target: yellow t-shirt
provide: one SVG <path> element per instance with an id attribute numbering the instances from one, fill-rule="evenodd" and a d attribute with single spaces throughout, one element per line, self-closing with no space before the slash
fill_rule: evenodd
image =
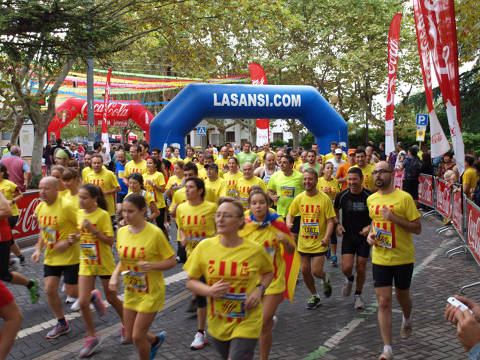
<path id="1" fill-rule="evenodd" d="M 273 265 L 270 257 L 263 247 L 244 238 L 242 244 L 233 248 L 224 247 L 220 242 L 220 235 L 204 240 L 199 244 L 189 257 L 184 267 L 190 277 L 198 279 L 203 276 L 209 287 L 220 280 L 230 283 L 230 289 L 226 296 L 219 298 L 210 298 L 208 302 L 207 318 L 209 333 L 216 339 L 223 341 L 228 341 L 234 338 L 244 338 L 257 339 L 260 335 L 263 321 L 262 302 L 255 308 L 250 310 L 244 310 L 244 303 L 248 294 L 254 290 L 259 281 L 259 275 L 273 271 Z"/>
<path id="2" fill-rule="evenodd" d="M 79 275 L 94 276 L 99 275 L 111 275 L 116 267 L 112 253 L 111 246 L 98 239 L 94 234 L 87 231 L 82 225 L 84 220 L 88 219 L 97 230 L 112 238 L 114 235 L 110 217 L 107 211 L 97 208 L 94 212 L 87 214 L 84 209 L 80 209 L 78 213 L 78 223 L 77 227 L 81 234 L 79 243 L 80 249 L 80 264 Z"/>
<path id="3" fill-rule="evenodd" d="M 219 177 L 221 172 L 222 176 L 225 175 L 228 171 L 228 157 L 226 160 L 223 156 L 219 156 L 215 161 L 215 162 L 218 166 L 219 170 Z"/>
<path id="4" fill-rule="evenodd" d="M 303 163 L 301 159 L 302 158 L 298 158 L 294 163 L 293 169 L 299 171 L 300 167 Z"/>
<path id="5" fill-rule="evenodd" d="M 325 236 L 327 228 L 327 220 L 336 216 L 332 202 L 328 196 L 324 192 L 319 192 L 314 196 L 308 196 L 305 191 L 294 199 L 289 208 L 288 213 L 294 216 L 300 213 L 301 218 L 300 231 L 298 241 L 298 251 L 305 253 L 318 253 L 328 251 L 328 246 L 324 246 L 321 241 Z"/>
<path id="6" fill-rule="evenodd" d="M 225 196 L 226 194 L 226 188 L 224 180 L 217 178 L 218 179 L 213 182 L 208 179 L 205 182 L 205 186 L 207 190 L 214 194 L 214 202 L 217 202 L 219 197 L 221 196 Z"/>
<path id="7" fill-rule="evenodd" d="M 368 163 L 363 169 L 361 168 L 357 165 L 351 166 L 353 167 L 357 167 L 361 169 L 363 175 L 363 179 L 362 186 L 374 192 L 375 186 L 374 178 L 372 173 L 374 169 L 374 163 Z"/>
<path id="8" fill-rule="evenodd" d="M 236 172 L 238 173 L 232 174 L 228 172 L 224 174 L 224 179 L 226 187 L 226 191 L 228 196 L 235 197 L 237 196 L 236 187 L 237 181 L 244 176 L 243 175 L 240 171 Z"/>
<path id="9" fill-rule="evenodd" d="M 146 161 L 145 160 L 141 160 L 141 161 L 136 163 L 132 160 L 126 163 L 124 173 L 124 178 L 128 178 L 129 175 L 135 172 L 138 172 L 142 174 L 142 175 L 146 173 L 147 171 L 146 165 Z"/>
<path id="10" fill-rule="evenodd" d="M 323 192 L 326 193 L 331 200 L 334 201 L 336 196 L 340 191 L 341 187 L 337 180 L 333 178 L 329 181 L 328 181 L 323 177 L 322 177 L 318 179 L 317 188 L 318 190 Z"/>
<path id="11" fill-rule="evenodd" d="M 411 233 L 407 231 L 402 227 L 383 219 L 381 209 L 385 206 L 397 216 L 410 221 L 418 219 L 420 215 L 410 194 L 396 188 L 391 194 L 383 195 L 378 192 L 371 195 L 367 198 L 367 204 L 374 228 L 374 234 L 378 233 L 377 242 L 373 247 L 372 254 L 372 264 L 391 266 L 409 264 L 414 262 L 414 247 Z"/>
<path id="12" fill-rule="evenodd" d="M 334 158 L 335 155 L 331 152 L 327 154 L 322 156 L 324 164 L 327 160 Z M 342 153 L 342 159 L 346 161 L 348 160 L 346 159 L 348 159 L 346 154 L 344 153 Z"/>
<path id="13" fill-rule="evenodd" d="M 70 193 L 71 192 L 67 189 L 64 190 L 58 191 L 58 196 L 61 197 L 65 197 L 69 198 L 68 197 Z"/>
<path id="14" fill-rule="evenodd" d="M 104 191 L 110 191 L 120 187 L 118 180 L 114 173 L 108 170 L 103 169 L 98 173 L 93 172 L 95 171 L 90 172 L 87 177 L 85 182 L 97 185 Z M 115 193 L 110 194 L 105 196 L 107 203 L 108 212 L 110 216 L 115 216 Z"/>
<path id="15" fill-rule="evenodd" d="M 213 237 L 216 231 L 214 218 L 217 208 L 217 204 L 205 200 L 201 205 L 193 206 L 186 202 L 181 204 L 177 207 L 175 220 L 178 227 L 178 240 L 180 240 L 179 234 L 182 229 L 185 235 L 188 239 L 188 243 L 186 247 L 187 257 L 199 243 L 206 238 Z"/>
<path id="16" fill-rule="evenodd" d="M 77 218 L 78 214 L 73 204 L 68 200 L 63 197 L 58 196 L 54 204 L 50 205 L 43 201 L 39 203 L 35 210 L 43 242 L 46 248 L 45 250 L 44 265 L 55 266 L 75 265 L 79 263 L 79 247 L 78 242 L 63 252 L 57 251 L 54 247 L 57 242 L 64 240 L 68 240 L 69 235 L 77 232 Z"/>
<path id="17" fill-rule="evenodd" d="M 243 176 L 238 179 L 235 188 L 237 192 L 238 196 L 242 203 L 245 211 L 249 207 L 248 202 L 249 193 L 252 186 L 260 186 L 264 192 L 267 192 L 267 187 L 264 181 L 258 177 L 254 176 L 247 180 Z"/>
<path id="18" fill-rule="evenodd" d="M 471 168 L 466 169 L 463 175 L 463 184 L 469 184 L 470 186 L 470 190 L 475 189 L 476 186 L 478 181 L 477 175 L 475 169 L 470 167 Z M 466 194 L 469 199 L 471 199 L 471 193 L 469 192 L 470 193 Z"/>
<path id="19" fill-rule="evenodd" d="M 78 192 L 76 195 L 72 195 L 70 191 L 68 191 L 63 197 L 72 203 L 77 212 L 78 211 L 80 210 L 79 203 L 79 199 Z"/>
<path id="20" fill-rule="evenodd" d="M 185 178 L 179 178 L 175 175 L 174 175 L 169 178 L 166 186 L 166 190 L 170 189 L 173 186 L 173 191 L 175 192 L 180 189 L 183 188 L 184 185 L 182 183 L 184 179 Z M 175 186 L 172 185 L 176 184 Z"/>
<path id="21" fill-rule="evenodd" d="M 140 232 L 136 234 L 132 234 L 129 230 L 130 226 L 121 227 L 118 231 L 117 236 L 117 250 L 121 264 L 121 268 L 125 290 L 123 306 L 125 308 L 144 313 L 150 313 L 155 312 L 163 308 L 165 293 L 165 286 L 163 272 L 159 270 L 151 270 L 146 273 L 142 273 L 137 265 L 138 261 L 157 262 L 170 258 L 175 254 L 164 235 L 163 231 L 156 226 L 147 222 L 145 228 Z"/>
<path id="22" fill-rule="evenodd" d="M 148 184 L 147 185 L 147 180 L 151 180 L 155 185 L 160 186 L 165 185 L 165 179 L 163 174 L 158 171 L 152 174 L 146 173 L 143 176 L 144 180 L 144 184 L 145 190 L 149 192 L 152 196 L 158 208 L 161 209 L 166 207 L 165 201 L 163 195 L 164 193 L 159 190 Z"/>
<path id="23" fill-rule="evenodd" d="M 176 204 L 181 204 L 187 201 L 186 196 L 185 188 L 183 187 L 177 191 L 173 194 L 171 205 L 169 209 L 171 211 Z M 215 194 L 208 188 L 206 188 L 206 193 L 204 199 L 205 201 L 214 202 L 216 203 L 217 199 Z"/>
<path id="24" fill-rule="evenodd" d="M 206 170 L 203 166 L 204 165 L 197 164 L 198 170 L 198 177 L 201 179 L 205 181 L 208 177 Z M 201 165 L 201 169 L 200 167 Z"/>
<path id="25" fill-rule="evenodd" d="M 15 192 L 17 188 L 17 185 L 13 182 L 9 180 L 5 179 L 4 179 L 0 181 L 0 190 L 4 195 L 7 200 L 12 200 L 15 196 Z M 19 215 L 19 211 L 18 207 L 16 203 L 12 203 L 11 207 L 12 215 L 13 216 L 17 216 Z"/>
<path id="26" fill-rule="evenodd" d="M 285 274 L 286 268 L 286 264 L 283 257 L 284 249 L 283 245 L 277 240 L 277 233 L 281 231 L 270 224 L 265 227 L 261 227 L 259 223 L 249 222 L 245 226 L 239 233 L 239 236 L 243 238 L 254 242 L 264 247 L 271 258 L 274 265 L 274 276 L 271 283 L 265 291 L 265 295 L 276 294 L 280 294 L 284 292 L 286 288 Z M 280 217 L 276 220 L 283 222 L 283 218 Z M 291 242 L 295 245 L 293 238 L 290 238 Z"/>
<path id="27" fill-rule="evenodd" d="M 93 172 L 93 169 L 92 168 L 87 166 L 88 167 L 85 167 L 82 171 L 82 178 L 84 183 L 87 182 L 85 181 L 88 175 L 92 172 Z"/>

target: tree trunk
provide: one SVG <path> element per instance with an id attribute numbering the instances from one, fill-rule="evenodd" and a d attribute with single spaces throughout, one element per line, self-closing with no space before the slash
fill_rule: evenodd
<path id="1" fill-rule="evenodd" d="M 15 117 L 15 121 L 14 126 L 12 131 L 12 135 L 10 140 L 10 144 L 15 144 L 15 146 L 18 142 L 19 135 L 24 122 L 24 116 L 22 115 L 16 115 Z"/>
<path id="2" fill-rule="evenodd" d="M 43 175 L 42 170 L 43 145 L 45 134 L 47 130 L 48 124 L 45 126 L 34 126 L 34 140 L 32 158 L 31 163 L 32 179 L 32 183 L 31 187 L 33 188 L 38 186 L 38 183 Z M 42 120 L 35 123 L 39 124 Z"/>

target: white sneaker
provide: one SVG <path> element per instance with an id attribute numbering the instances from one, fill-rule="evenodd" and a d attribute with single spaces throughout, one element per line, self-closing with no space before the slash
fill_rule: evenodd
<path id="1" fill-rule="evenodd" d="M 354 308 L 357 309 L 363 309 L 365 308 L 365 304 L 361 296 L 362 295 L 355 295 L 354 298 L 355 298 L 354 303 Z"/>
<path id="2" fill-rule="evenodd" d="M 18 271 L 20 262 L 20 259 L 19 259 L 15 257 L 11 257 L 10 260 L 10 262 L 8 266 L 8 270 L 11 272 L 12 271 Z"/>
<path id="3" fill-rule="evenodd" d="M 276 326 L 278 322 L 278 319 L 276 315 L 274 315 L 272 321 L 273 319 L 272 330 L 276 327 Z"/>
<path id="4" fill-rule="evenodd" d="M 350 296 L 353 284 L 353 282 L 352 282 L 347 279 L 346 280 L 345 285 L 343 287 L 342 292 L 343 296 L 347 297 Z"/>
<path id="5" fill-rule="evenodd" d="M 393 353 L 389 351 L 386 351 L 384 350 L 381 355 L 380 355 L 378 359 L 381 360 L 392 360 L 393 358 Z"/>
<path id="6" fill-rule="evenodd" d="M 191 344 L 191 349 L 194 350 L 199 350 L 204 348 L 207 343 L 206 334 L 198 331 L 196 333 L 193 341 Z"/>
<path id="7" fill-rule="evenodd" d="M 61 292 L 65 293 L 66 289 L 66 287 L 65 283 L 63 283 L 61 288 Z"/>
<path id="8" fill-rule="evenodd" d="M 78 311 L 80 310 L 79 299 L 72 298 L 70 299 L 74 299 L 74 301 L 72 305 L 71 306 L 71 311 Z"/>
<path id="9" fill-rule="evenodd" d="M 68 294 L 65 300 L 65 303 L 69 304 L 73 303 L 78 299 L 68 296 Z"/>

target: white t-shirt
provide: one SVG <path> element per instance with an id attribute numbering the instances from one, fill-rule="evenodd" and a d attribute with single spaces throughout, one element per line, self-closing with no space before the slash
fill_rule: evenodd
<path id="1" fill-rule="evenodd" d="M 335 158 L 332 158 L 328 160 L 327 159 L 326 163 L 332 163 L 334 167 L 333 177 L 335 177 L 335 173 L 336 174 L 339 167 L 341 165 L 346 162 L 345 160 L 341 159 L 340 162 L 337 162 Z"/>

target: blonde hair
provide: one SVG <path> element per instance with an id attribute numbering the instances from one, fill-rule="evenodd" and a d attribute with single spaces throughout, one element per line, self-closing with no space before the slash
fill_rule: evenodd
<path id="1" fill-rule="evenodd" d="M 449 182 L 451 181 L 455 183 L 456 182 L 458 181 L 458 177 L 455 171 L 451 170 L 447 170 L 444 174 L 444 180 L 448 181 Z"/>
<path id="2" fill-rule="evenodd" d="M 224 203 L 229 203 L 233 205 L 236 209 L 237 215 L 238 217 L 242 217 L 243 221 L 243 222 L 240 228 L 241 229 L 245 226 L 245 222 L 243 206 L 241 201 L 232 197 L 226 196 L 221 196 L 218 200 L 218 206 L 222 205 Z"/>

